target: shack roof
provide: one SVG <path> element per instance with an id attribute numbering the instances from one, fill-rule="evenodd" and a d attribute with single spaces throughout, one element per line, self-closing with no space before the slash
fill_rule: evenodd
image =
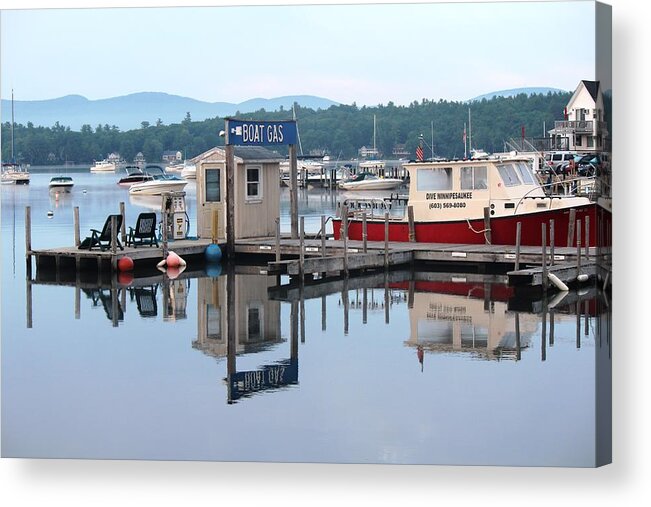
<path id="1" fill-rule="evenodd" d="M 234 156 L 242 162 L 279 162 L 285 160 L 285 157 L 281 155 L 277 152 L 264 147 L 254 146 L 233 146 Z M 193 158 L 188 162 L 196 164 L 201 161 L 212 159 L 212 160 L 221 161 L 225 160 L 225 147 L 215 147 Z"/>

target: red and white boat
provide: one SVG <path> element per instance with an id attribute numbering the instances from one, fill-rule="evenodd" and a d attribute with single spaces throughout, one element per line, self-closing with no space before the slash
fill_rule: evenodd
<path id="1" fill-rule="evenodd" d="M 568 195 L 548 195 L 533 174 L 530 159 L 516 156 L 488 158 L 446 161 L 411 162 L 404 164 L 410 175 L 409 193 L 407 203 L 413 210 L 415 241 L 437 243 L 486 244 L 485 212 L 489 218 L 491 244 L 515 245 L 517 223 L 521 222 L 521 245 L 542 245 L 542 225 L 554 220 L 555 241 L 558 246 L 566 246 L 571 215 L 584 224 L 589 217 L 589 246 L 603 245 L 606 238 L 603 232 L 611 227 L 610 200 L 599 204 L 586 196 Z M 348 209 L 348 238 L 355 240 L 362 240 L 362 214 L 367 213 L 367 240 L 372 241 L 383 241 L 385 224 L 384 211 L 379 215 L 373 212 L 377 207 L 362 207 Z M 393 211 L 389 219 L 389 240 L 408 242 L 410 229 L 406 205 L 404 214 L 396 217 Z M 333 217 L 334 239 L 340 239 L 342 231 L 342 218 Z"/>

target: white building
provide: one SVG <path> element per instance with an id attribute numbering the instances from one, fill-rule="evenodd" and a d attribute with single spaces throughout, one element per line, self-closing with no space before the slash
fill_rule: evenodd
<path id="1" fill-rule="evenodd" d="M 556 121 L 553 129 L 549 132 L 553 148 L 584 153 L 610 151 L 608 144 L 608 132 L 605 117 L 603 94 L 599 82 L 583 80 L 579 84 L 569 101 L 565 109 L 565 119 L 561 121 Z"/>

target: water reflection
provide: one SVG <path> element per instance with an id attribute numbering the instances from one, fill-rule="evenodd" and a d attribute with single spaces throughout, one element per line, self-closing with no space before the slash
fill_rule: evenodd
<path id="1" fill-rule="evenodd" d="M 66 280 L 63 273 L 39 272 L 35 280 L 27 280 L 28 308 L 27 327 L 32 328 L 33 285 L 55 285 L 72 287 L 75 291 L 75 318 L 80 319 L 82 293 L 91 308 L 101 308 L 113 327 L 118 327 L 132 312 L 128 307 L 135 307 L 138 318 L 146 320 L 160 318 L 167 323 L 196 318 L 197 332 L 191 347 L 219 361 L 226 359 L 227 402 L 231 403 L 260 392 L 298 385 L 298 342 L 305 343 L 306 323 L 319 318 L 317 313 L 306 315 L 305 303 L 313 299 L 321 299 L 321 331 L 328 331 L 328 310 L 342 313 L 343 335 L 348 336 L 354 315 L 361 314 L 361 324 L 376 333 L 378 324 L 391 324 L 392 314 L 408 316 L 408 329 L 403 340 L 404 346 L 413 350 L 420 370 L 424 371 L 428 355 L 466 354 L 475 360 L 521 360 L 523 351 L 532 348 L 534 340 L 540 338 L 540 361 L 547 361 L 547 348 L 555 346 L 556 328 L 561 323 L 575 322 L 575 347 L 580 349 L 586 336 L 604 337 L 610 357 L 610 320 L 607 297 L 595 288 L 528 300 L 516 297 L 503 276 L 400 271 L 370 274 L 364 276 L 304 284 L 277 285 L 277 278 L 258 274 L 258 267 L 230 266 L 225 274 L 220 266 L 185 271 L 173 279 L 164 273 L 135 276 L 123 273 L 107 280 L 100 274 L 96 280 L 81 280 L 79 273 Z M 284 358 L 241 371 L 237 370 L 237 357 L 276 349 L 289 340 L 289 346 Z M 281 317 L 283 305 L 289 305 L 289 336 L 284 335 Z M 188 315 L 189 301 L 196 298 L 196 315 Z"/>

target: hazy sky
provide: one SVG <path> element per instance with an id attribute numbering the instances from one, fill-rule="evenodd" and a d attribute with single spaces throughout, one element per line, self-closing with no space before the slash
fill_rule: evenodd
<path id="1" fill-rule="evenodd" d="M 432 99 L 465 100 L 487 92 L 520 87 L 543 86 L 574 90 L 580 79 L 594 79 L 594 49 L 592 44 L 567 44 L 568 36 L 594 41 L 594 2 L 539 2 L 265 6 L 2 10 L 1 17 L 1 97 L 9 98 L 13 87 L 16 100 L 42 100 L 76 93 L 95 100 L 142 91 L 164 92 L 207 101 L 241 102 L 250 98 L 308 94 L 359 105 L 404 104 L 424 98 Z M 576 27 L 579 19 L 585 20 L 580 30 Z"/>

